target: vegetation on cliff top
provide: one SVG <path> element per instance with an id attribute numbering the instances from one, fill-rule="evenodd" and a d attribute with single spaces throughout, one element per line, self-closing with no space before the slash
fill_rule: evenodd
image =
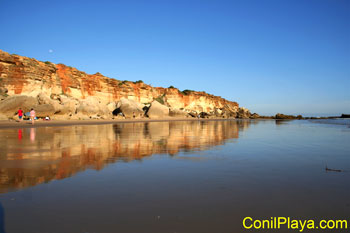
<path id="1" fill-rule="evenodd" d="M 192 92 L 196 92 L 193 90 L 186 89 L 180 92 L 184 95 L 188 95 L 192 93 Z"/>

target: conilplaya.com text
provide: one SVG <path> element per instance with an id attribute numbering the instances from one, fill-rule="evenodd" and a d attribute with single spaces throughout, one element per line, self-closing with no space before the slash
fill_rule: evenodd
<path id="1" fill-rule="evenodd" d="M 297 230 L 301 232 L 305 230 L 321 229 L 324 230 L 328 229 L 339 230 L 348 229 L 349 220 L 334 219 L 322 220 L 314 220 L 310 219 L 306 220 L 295 219 L 288 217 L 272 217 L 268 219 L 255 219 L 252 217 L 245 217 L 243 220 L 243 227 L 246 229 L 290 229 Z"/>

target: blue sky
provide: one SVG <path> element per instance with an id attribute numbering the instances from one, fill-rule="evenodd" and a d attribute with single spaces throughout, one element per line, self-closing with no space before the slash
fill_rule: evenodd
<path id="1" fill-rule="evenodd" d="M 135 1 L 105 1 L 33 1 L 0 1 L 0 24 L 1 28 L 0 49 L 7 52 L 73 66 L 88 73 L 99 72 L 106 76 L 122 80 L 141 80 L 153 86 L 167 87 L 172 85 L 181 89 L 190 89 L 207 92 L 237 102 L 241 105 L 261 114 L 274 114 L 278 112 L 309 115 L 350 113 L 350 0 L 291 0 L 193 1 L 189 0 Z"/>

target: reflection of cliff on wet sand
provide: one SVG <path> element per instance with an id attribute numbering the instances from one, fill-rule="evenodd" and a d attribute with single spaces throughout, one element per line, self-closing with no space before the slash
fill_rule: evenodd
<path id="1" fill-rule="evenodd" d="M 250 121 L 210 121 L 206 122 L 188 121 L 181 122 L 167 122 L 133 123 L 110 125 L 98 125 L 63 127 L 52 127 L 32 129 L 5 129 L 0 131 L 0 137 L 5 139 L 0 142 L 1 151 L 0 156 L 0 192 L 6 192 L 10 190 L 32 186 L 55 179 L 63 179 L 87 168 L 92 168 L 98 170 L 102 169 L 105 164 L 118 160 L 127 161 L 138 159 L 155 154 L 168 154 L 173 155 L 182 151 L 205 150 L 212 146 L 223 144 L 227 139 L 238 138 L 238 130 L 248 127 Z"/>

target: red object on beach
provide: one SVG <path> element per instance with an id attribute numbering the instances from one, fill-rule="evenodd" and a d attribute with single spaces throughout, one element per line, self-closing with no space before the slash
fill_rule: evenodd
<path id="1" fill-rule="evenodd" d="M 23 110 L 19 109 L 18 112 L 18 116 L 23 116 Z"/>

